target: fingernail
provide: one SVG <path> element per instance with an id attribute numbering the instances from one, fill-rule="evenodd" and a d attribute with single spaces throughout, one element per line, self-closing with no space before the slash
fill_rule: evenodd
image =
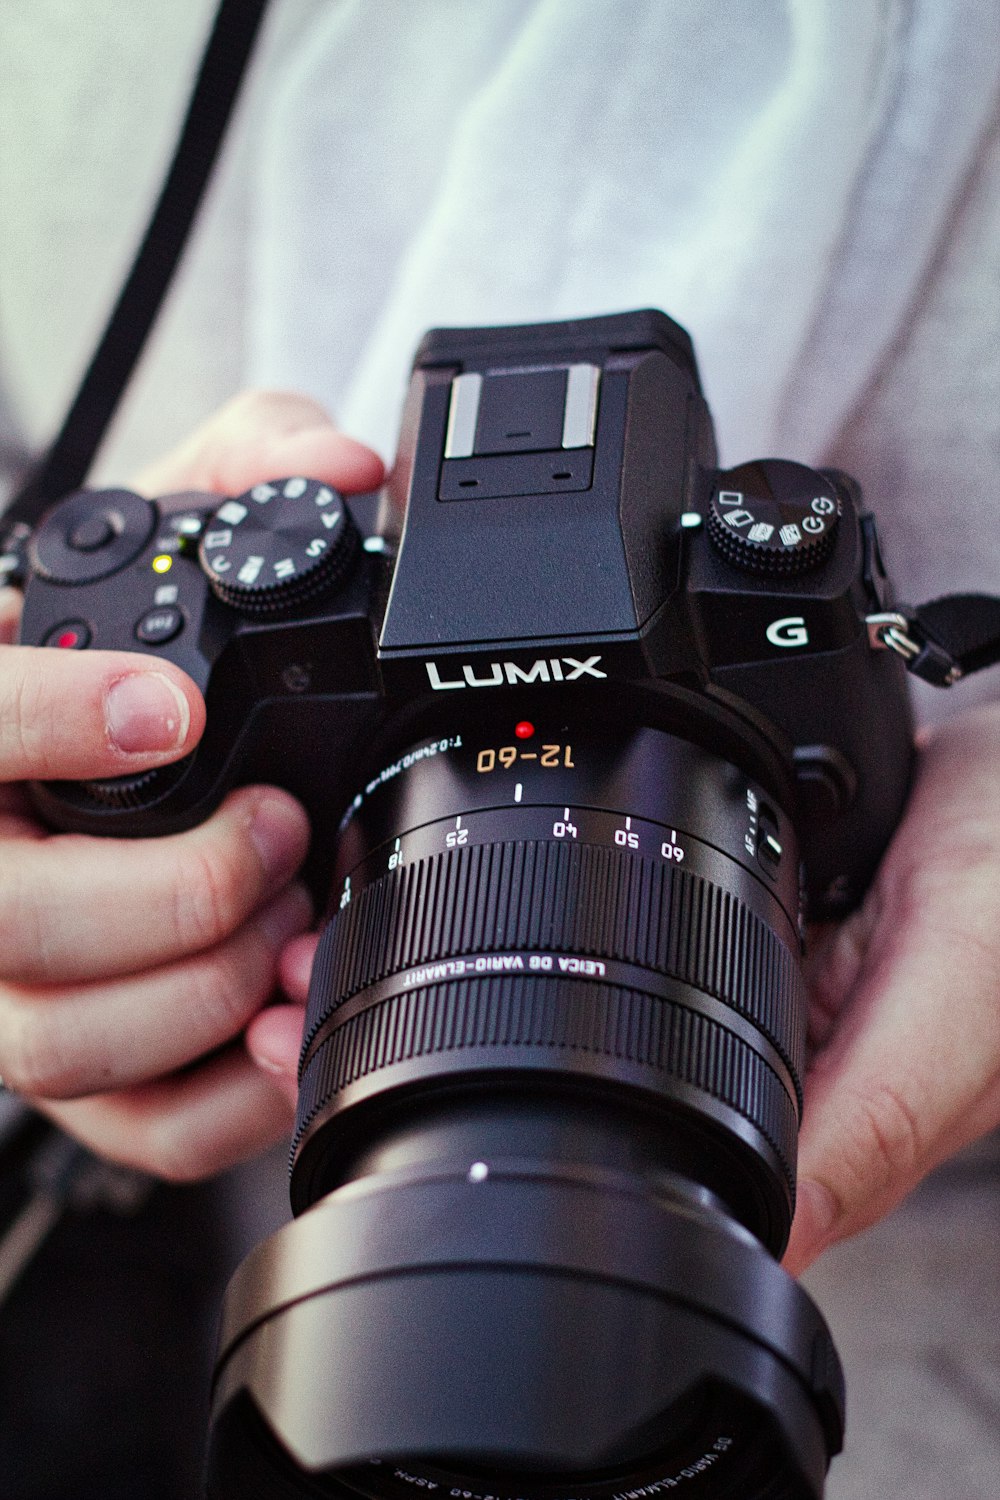
<path id="1" fill-rule="evenodd" d="M 264 1071 L 278 1077 L 288 1077 L 288 1069 L 284 1062 L 279 1062 L 260 1049 L 254 1049 L 250 1055 L 254 1064 Z"/>
<path id="2" fill-rule="evenodd" d="M 302 1043 L 304 1012 L 301 1007 L 277 1005 L 268 1009 L 258 1015 L 248 1029 L 246 1041 L 249 1055 L 256 1065 L 279 1080 L 288 1097 L 294 1103 L 297 1092 L 297 1065 Z"/>
<path id="3" fill-rule="evenodd" d="M 289 880 L 301 864 L 308 846 L 309 832 L 305 816 L 299 806 L 286 797 L 264 794 L 252 815 L 250 832 L 267 877 L 277 887 Z"/>
<path id="4" fill-rule="evenodd" d="M 107 692 L 105 703 L 107 731 L 111 742 L 120 750 L 127 753 L 153 753 L 178 749 L 185 742 L 190 724 L 190 710 L 186 697 L 168 677 L 159 672 L 142 672 L 131 674 L 112 683 Z"/>
<path id="5" fill-rule="evenodd" d="M 269 945 L 276 949 L 307 929 L 312 919 L 312 903 L 304 887 L 297 883 L 289 887 L 274 901 L 260 911 L 253 920 Z"/>

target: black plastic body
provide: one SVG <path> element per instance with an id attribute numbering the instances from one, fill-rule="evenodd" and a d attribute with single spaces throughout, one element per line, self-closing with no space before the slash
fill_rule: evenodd
<path id="1" fill-rule="evenodd" d="M 864 617 L 888 601 L 872 528 L 851 482 L 834 475 L 844 509 L 832 549 L 822 564 L 801 576 L 761 580 L 715 553 L 704 528 L 681 519 L 703 516 L 712 487 L 726 482 L 716 471 L 711 425 L 686 333 L 660 312 L 640 313 L 523 328 L 437 331 L 418 349 L 394 472 L 384 495 L 351 503 L 361 530 L 379 550 L 363 550 L 334 596 L 262 623 L 216 600 L 180 525 L 215 511 L 219 497 L 184 494 L 156 501 L 149 541 L 133 562 L 91 583 L 52 581 L 37 570 L 28 579 L 20 639 L 41 645 L 65 622 L 84 622 L 92 648 L 145 649 L 183 666 L 206 693 L 209 727 L 190 764 L 116 806 L 68 783 L 38 788 L 38 806 L 55 827 L 129 836 L 169 833 L 201 821 L 231 786 L 255 779 L 275 780 L 303 798 L 326 849 L 374 738 L 402 744 L 414 704 L 434 705 L 525 685 L 660 683 L 723 703 L 770 743 L 803 788 L 793 810 L 803 850 L 809 914 L 836 917 L 858 901 L 901 813 L 909 780 L 911 725 L 902 662 L 870 647 Z M 446 457 L 449 404 L 456 375 L 565 366 L 586 363 L 600 371 L 594 442 L 583 449 Z M 134 632 L 166 578 L 177 586 L 183 629 L 160 647 L 141 646 Z M 35 554 L 60 522 L 58 506 L 39 531 Z M 154 559 L 172 557 L 168 575 L 154 572 Z M 455 466 L 477 484 L 463 491 Z M 397 557 L 394 532 L 406 514 Z"/>

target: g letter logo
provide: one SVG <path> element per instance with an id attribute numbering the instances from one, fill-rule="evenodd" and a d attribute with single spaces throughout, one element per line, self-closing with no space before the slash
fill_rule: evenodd
<path id="1" fill-rule="evenodd" d="M 809 638 L 804 618 L 797 616 L 778 619 L 767 627 L 766 636 L 769 642 L 775 646 L 785 648 L 804 646 L 808 644 Z"/>

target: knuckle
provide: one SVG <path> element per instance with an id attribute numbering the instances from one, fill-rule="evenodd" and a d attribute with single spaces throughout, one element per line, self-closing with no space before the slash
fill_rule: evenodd
<path id="1" fill-rule="evenodd" d="M 178 942 L 186 948 L 201 949 L 214 946 L 231 934 L 243 917 L 245 905 L 245 878 L 239 862 L 232 852 L 213 847 L 195 850 L 179 875 L 174 894 L 174 920 Z"/>
<path id="2" fill-rule="evenodd" d="M 313 422 L 328 420 L 325 411 L 313 398 L 297 392 L 268 387 L 250 387 L 235 395 L 224 409 L 225 417 L 253 431 L 262 423 L 283 430 L 290 425 L 297 427 Z"/>
<path id="3" fill-rule="evenodd" d="M 4 673 L 0 703 L 0 767 L 10 763 L 18 770 L 32 768 L 58 728 L 53 705 L 46 693 L 44 675 L 40 670 L 28 670 L 26 655 L 11 647 L 10 654 L 3 653 L 9 670 Z M 45 765 L 39 765 L 37 774 L 43 774 Z"/>
<path id="4" fill-rule="evenodd" d="M 224 417 L 229 416 L 252 419 L 268 409 L 274 396 L 269 389 L 262 387 L 247 387 L 235 394 L 224 407 L 222 413 Z"/>
<path id="5" fill-rule="evenodd" d="M 220 410 L 212 426 L 211 437 L 217 441 L 230 440 L 234 435 L 238 438 L 255 436 L 260 423 L 268 419 L 270 408 L 269 392 L 259 388 L 247 388 L 234 395 Z"/>
<path id="6" fill-rule="evenodd" d="M 272 471 L 276 456 L 272 450 L 276 442 L 317 427 L 332 425 L 324 409 L 311 398 L 295 392 L 264 388 L 251 388 L 240 393 L 227 404 L 213 433 L 211 446 L 213 467 L 217 480 L 225 486 L 230 482 L 230 462 L 235 446 L 241 451 L 243 466 L 248 465 L 263 477 L 276 477 Z"/>
<path id="7" fill-rule="evenodd" d="M 45 980 L 50 970 L 50 944 L 46 922 L 43 917 L 36 883 L 29 878 L 16 878 L 14 870 L 7 869 L 0 876 L 0 933 L 2 937 L 2 972 L 24 983 L 38 978 Z"/>
<path id="8" fill-rule="evenodd" d="M 198 1017 L 199 1030 L 219 1041 L 230 1039 L 240 1031 L 256 1011 L 272 987 L 275 963 L 248 934 L 213 954 L 212 958 L 194 966 L 190 977 L 189 998 L 193 1013 Z"/>
<path id="9" fill-rule="evenodd" d="M 858 1101 L 860 1137 L 869 1175 L 873 1163 L 880 1187 L 911 1181 L 917 1173 L 923 1156 L 923 1139 L 917 1112 L 901 1091 L 887 1083 L 882 1083 L 869 1095 Z"/>

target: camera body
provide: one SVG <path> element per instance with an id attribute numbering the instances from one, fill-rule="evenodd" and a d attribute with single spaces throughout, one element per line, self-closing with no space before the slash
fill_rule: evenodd
<path id="1" fill-rule="evenodd" d="M 834 918 L 857 903 L 900 816 L 910 775 L 911 727 L 903 663 L 875 641 L 866 622 L 890 603 L 874 522 L 846 476 L 775 459 L 718 472 L 711 424 L 687 334 L 661 312 L 644 312 L 544 325 L 430 332 L 417 350 L 395 468 L 384 492 L 345 503 L 329 487 L 297 477 L 259 486 L 237 500 L 187 492 L 150 502 L 124 491 L 80 492 L 53 508 L 33 538 L 20 639 L 27 644 L 141 650 L 168 658 L 191 675 L 206 695 L 209 725 L 195 754 L 177 767 L 105 783 L 41 785 L 36 792 L 45 819 L 61 828 L 130 836 L 169 833 L 203 820 L 231 786 L 255 779 L 283 784 L 303 800 L 314 820 L 319 879 L 339 821 L 366 769 L 411 738 L 418 718 L 495 712 L 504 697 L 588 694 L 597 719 L 643 692 L 672 723 L 688 719 L 724 753 L 736 724 L 799 832 L 807 915 Z"/>
<path id="2" fill-rule="evenodd" d="M 696 1483 L 706 1499 L 817 1500 L 843 1431 L 843 1378 L 829 1332 L 807 1295 L 777 1264 L 792 1222 L 806 1027 L 801 920 L 839 917 L 860 899 L 902 812 L 911 768 L 911 725 L 902 657 L 881 647 L 889 595 L 874 523 L 848 477 L 773 458 L 721 472 L 688 335 L 660 312 L 644 311 L 569 323 L 428 333 L 416 355 L 394 471 L 384 491 L 350 501 L 303 475 L 274 479 L 238 497 L 79 491 L 53 508 L 32 538 L 20 639 L 41 647 L 141 649 L 186 669 L 206 695 L 207 728 L 195 752 L 175 766 L 110 781 L 37 785 L 39 811 L 56 828 L 129 836 L 167 834 L 202 821 L 234 784 L 274 781 L 301 797 L 313 822 L 312 882 L 330 901 L 310 985 L 291 1171 L 294 1220 L 244 1261 L 226 1297 L 214 1391 L 208 1486 L 214 1500 L 250 1493 L 403 1500 L 417 1488 L 486 1500 L 620 1500 Z"/>

